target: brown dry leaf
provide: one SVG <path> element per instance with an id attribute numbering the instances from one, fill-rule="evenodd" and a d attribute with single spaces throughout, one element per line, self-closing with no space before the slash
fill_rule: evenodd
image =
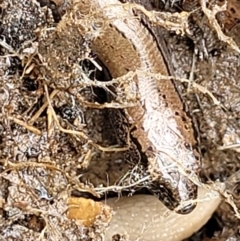
<path id="1" fill-rule="evenodd" d="M 104 204 L 100 202 L 96 202 L 90 199 L 70 197 L 67 202 L 69 207 L 68 209 L 67 216 L 70 219 L 74 219 L 78 222 L 79 220 L 84 226 L 88 227 L 92 226 L 98 217 L 102 218 L 109 223 L 112 217 L 111 211 L 111 208 Z"/>

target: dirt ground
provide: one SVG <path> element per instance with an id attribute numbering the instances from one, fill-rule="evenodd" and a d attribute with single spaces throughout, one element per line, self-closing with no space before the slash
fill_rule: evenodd
<path id="1" fill-rule="evenodd" d="M 110 120 L 114 115 L 116 119 L 125 111 L 108 108 L 92 108 L 90 103 L 103 103 L 107 101 L 106 92 L 118 93 L 116 89 L 99 87 L 91 79 L 106 81 L 110 79 L 107 70 L 100 72 L 94 67 L 99 63 L 95 55 L 90 49 L 86 40 L 88 36 L 81 36 L 71 13 L 71 2 L 58 0 L 0 0 L 0 105 L 0 240 L 101 240 L 101 234 L 107 226 L 112 213 L 108 207 L 94 202 L 116 194 L 116 189 L 110 187 L 116 183 L 123 193 L 147 192 L 144 187 L 151 185 L 147 182 L 143 182 L 130 188 L 122 188 L 145 177 L 147 173 L 145 165 L 133 165 L 139 154 L 132 150 L 111 152 L 103 151 L 111 146 L 125 146 L 126 128 L 130 129 L 127 119 L 117 125 L 113 126 Z M 177 79 L 176 83 L 181 91 L 183 100 L 187 103 L 198 133 L 200 151 L 203 158 L 201 177 L 202 182 L 217 181 L 225 182 L 231 205 L 225 200 L 204 227 L 187 240 L 198 241 L 222 240 L 235 241 L 240 240 L 240 222 L 233 207 L 240 208 L 239 194 L 240 186 L 240 147 L 236 144 L 240 143 L 240 117 L 239 52 L 230 40 L 234 39 L 240 47 L 238 32 L 240 15 L 238 15 L 238 1 L 228 0 L 227 10 L 218 12 L 216 17 L 224 33 L 233 38 L 220 41 L 221 33 L 207 17 L 196 2 L 188 0 L 182 5 L 182 1 L 154 1 L 155 6 L 161 10 L 176 12 L 183 8 L 194 13 L 189 17 L 190 28 L 187 35 L 178 35 L 174 32 L 163 30 Z M 71 213 L 75 214 L 77 205 L 94 206 L 87 214 L 79 213 L 89 220 L 94 218 L 94 222 L 82 224 L 71 219 Z M 121 127 L 123 134 L 121 139 L 116 133 Z M 224 1 L 219 1 L 217 6 L 223 6 Z"/>

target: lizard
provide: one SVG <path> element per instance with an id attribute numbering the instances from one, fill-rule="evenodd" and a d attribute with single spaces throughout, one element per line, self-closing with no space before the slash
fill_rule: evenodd
<path id="1" fill-rule="evenodd" d="M 140 96 L 140 101 L 135 107 L 127 108 L 127 113 L 130 121 L 135 124 L 135 128 L 132 134 L 137 140 L 141 147 L 141 151 L 147 156 L 148 162 L 148 170 L 158 189 L 160 190 L 159 195 L 160 200 L 169 208 L 173 210 L 181 203 L 197 197 L 197 186 L 188 176 L 199 174 L 201 165 L 199 153 L 195 149 L 196 143 L 191 120 L 186 113 L 181 99 L 172 81 L 167 78 L 158 80 L 151 75 L 159 73 L 166 76 L 170 74 L 163 54 L 164 50 L 145 24 L 137 17 L 132 9 L 126 10 L 123 4 L 116 0 L 74 0 L 75 7 L 82 15 L 95 14 L 90 25 L 83 29 L 96 28 L 100 20 L 105 21 L 103 29 L 100 33 L 96 35 L 89 41 L 92 49 L 107 68 L 113 78 L 118 78 L 126 74 L 130 71 L 135 71 L 139 70 L 148 74 L 139 74 L 133 79 L 137 84 L 138 89 Z M 179 208 L 178 212 L 184 214 L 191 212 L 195 207 L 195 202 Z"/>

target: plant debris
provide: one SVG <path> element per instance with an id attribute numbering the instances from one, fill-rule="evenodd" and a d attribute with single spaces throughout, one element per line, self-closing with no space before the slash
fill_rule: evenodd
<path id="1" fill-rule="evenodd" d="M 124 108 L 135 104 L 139 97 L 137 91 L 130 95 L 130 87 L 135 89 L 130 77 L 138 73 L 131 73 L 118 79 L 112 79 L 91 50 L 88 43 L 88 36 L 81 36 L 81 29 L 76 27 L 76 21 L 91 21 L 72 12 L 71 0 L 0 0 L 0 106 L 0 240 L 102 240 L 102 235 L 109 224 L 112 213 L 106 206 L 98 202 L 100 197 L 107 194 L 145 192 L 142 188 L 151 186 L 145 163 L 139 161 L 139 153 L 129 147 L 131 128 L 126 118 L 115 126 L 111 126 L 110 117 L 118 120 L 120 114 L 124 116 Z M 180 1 L 161 1 L 160 7 L 173 11 L 187 9 L 183 18 L 190 21 L 189 25 L 180 24 L 180 31 L 175 24 L 173 29 L 163 31 L 168 44 L 174 68 L 178 77 L 176 81 L 183 93 L 183 98 L 189 105 L 189 110 L 198 126 L 201 153 L 203 157 L 202 181 L 217 180 L 228 182 L 225 198 L 231 205 L 224 202 L 210 221 L 214 223 L 212 230 L 209 223 L 193 237 L 187 240 L 239 240 L 239 219 L 235 216 L 240 207 L 239 196 L 239 180 L 238 172 L 240 168 L 239 153 L 239 107 L 240 97 L 239 80 L 238 27 L 238 19 L 237 0 L 208 4 L 205 0 L 201 0 L 202 5 L 193 4 L 193 8 L 185 5 L 179 7 Z M 137 7 L 157 24 L 160 13 L 147 11 Z M 180 14 L 175 12 L 175 17 L 182 23 Z M 126 4 L 126 8 L 138 6 Z M 117 135 L 117 129 L 121 131 L 121 135 Z M 236 11 L 230 11 L 233 7 Z"/>

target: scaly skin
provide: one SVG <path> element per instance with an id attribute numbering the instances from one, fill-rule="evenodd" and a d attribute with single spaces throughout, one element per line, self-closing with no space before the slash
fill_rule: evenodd
<path id="1" fill-rule="evenodd" d="M 147 27 L 135 16 L 131 9 L 126 10 L 120 2 L 116 0 L 74 0 L 75 8 L 84 15 L 91 14 L 95 14 L 89 22 L 89 26 L 80 26 L 84 29 L 96 28 L 100 22 L 104 23 L 101 30 L 90 40 L 92 48 L 101 60 L 109 70 L 113 78 L 121 77 L 131 71 L 140 70 L 147 74 L 137 75 L 136 81 L 140 95 L 140 101 L 136 107 L 127 109 L 128 115 L 135 125 L 136 129 L 133 134 L 141 146 L 141 148 L 148 158 L 149 164 L 149 171 L 152 178 L 160 189 L 159 198 L 168 208 L 173 209 L 177 207 L 182 201 L 186 201 L 197 198 L 197 187 L 186 175 L 197 176 L 200 170 L 200 159 L 198 154 L 194 148 L 195 142 L 191 120 L 188 117 L 184 110 L 183 104 L 175 87 L 171 81 L 166 79 L 157 80 L 146 73 L 169 75 L 167 67 L 155 38 L 149 31 Z M 191 212 L 194 208 L 195 204 L 184 206 L 177 212 L 184 214 Z"/>

